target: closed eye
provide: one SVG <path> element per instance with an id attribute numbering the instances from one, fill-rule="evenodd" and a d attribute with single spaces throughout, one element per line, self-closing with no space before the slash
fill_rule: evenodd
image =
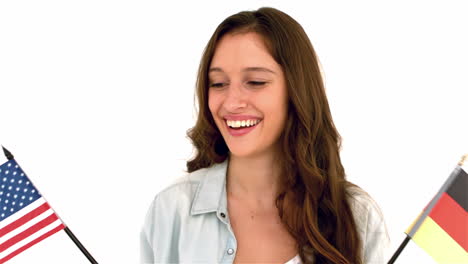
<path id="1" fill-rule="evenodd" d="M 250 85 L 257 86 L 261 86 L 266 84 L 268 82 L 256 81 L 249 81 L 248 84 Z"/>
<path id="2" fill-rule="evenodd" d="M 211 83 L 209 87 L 217 88 L 221 88 L 221 87 L 225 86 L 225 83 Z"/>
<path id="3" fill-rule="evenodd" d="M 262 86 L 266 84 L 268 82 L 262 81 L 250 81 L 246 83 L 251 86 Z M 212 83 L 208 86 L 214 88 L 221 88 L 229 84 L 227 83 Z"/>

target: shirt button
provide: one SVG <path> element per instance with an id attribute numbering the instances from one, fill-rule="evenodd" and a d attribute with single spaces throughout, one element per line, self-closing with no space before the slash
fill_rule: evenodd
<path id="1" fill-rule="evenodd" d="M 227 250 L 228 255 L 232 255 L 234 253 L 234 249 L 230 248 Z"/>
<path id="2" fill-rule="evenodd" d="M 223 219 L 224 218 L 227 216 L 223 213 L 220 213 L 220 215 Z"/>

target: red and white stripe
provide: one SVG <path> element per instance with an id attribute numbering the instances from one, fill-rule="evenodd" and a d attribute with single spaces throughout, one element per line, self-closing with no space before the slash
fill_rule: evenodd
<path id="1" fill-rule="evenodd" d="M 0 222 L 0 263 L 3 263 L 39 242 L 59 231 L 65 228 L 64 225 L 45 200 L 42 197 L 22 209 L 9 217 Z"/>

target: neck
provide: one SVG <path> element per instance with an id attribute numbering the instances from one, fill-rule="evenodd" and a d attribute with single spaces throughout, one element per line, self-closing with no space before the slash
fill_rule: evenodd
<path id="1" fill-rule="evenodd" d="M 253 157 L 238 157 L 231 155 L 229 158 L 229 164 L 227 172 L 227 191 L 230 196 L 244 199 L 253 200 L 271 203 L 276 199 L 278 185 L 279 171 L 273 155 Z"/>

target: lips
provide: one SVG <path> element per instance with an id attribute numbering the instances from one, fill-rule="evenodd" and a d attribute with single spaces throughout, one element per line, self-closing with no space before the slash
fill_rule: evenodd
<path id="1" fill-rule="evenodd" d="M 237 128 L 235 129 L 228 126 L 226 122 L 224 122 L 226 127 L 228 131 L 231 136 L 236 136 L 236 137 L 245 135 L 247 134 L 256 128 L 261 122 L 261 120 L 256 124 L 254 125 L 249 127 L 245 127 Z"/>
<path id="2" fill-rule="evenodd" d="M 250 115 L 226 115 L 221 117 L 225 120 L 236 120 L 234 121 L 241 120 L 258 120 L 262 119 L 256 116 Z"/>

